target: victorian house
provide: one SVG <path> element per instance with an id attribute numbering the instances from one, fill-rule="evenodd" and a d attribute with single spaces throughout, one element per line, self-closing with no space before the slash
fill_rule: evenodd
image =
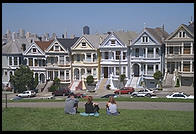
<path id="1" fill-rule="evenodd" d="M 83 88 L 84 86 L 84 81 L 86 81 L 87 76 L 92 75 L 95 81 L 97 81 L 100 79 L 99 72 L 98 63 L 99 65 L 99 53 L 98 48 L 99 46 L 105 38 L 106 36 L 106 34 L 101 34 L 103 35 L 98 34 L 94 35 L 90 35 L 84 34 L 86 35 L 81 36 L 77 41 L 71 48 L 72 54 L 72 70 L 73 82 L 71 86 L 70 86 L 72 91 L 73 90 L 77 89 L 78 85 L 81 85 L 82 79 L 83 81 Z"/>
<path id="2" fill-rule="evenodd" d="M 168 38 L 168 33 L 164 31 L 164 28 L 165 27 L 161 28 L 157 27 L 159 28 L 144 28 L 142 32 L 140 33 L 136 39 L 131 42 L 130 51 L 130 78 L 130 86 L 136 88 L 140 87 L 141 81 L 144 81 L 146 87 L 149 88 L 155 88 L 156 84 L 156 83 L 153 76 L 154 73 L 159 70 L 163 73 L 164 71 L 164 39 Z"/>
<path id="3" fill-rule="evenodd" d="M 182 24 L 165 40 L 166 44 L 165 62 L 164 62 L 166 66 L 165 72 L 165 76 L 166 86 L 175 86 L 177 82 L 177 78 L 179 80 L 179 84 L 182 86 L 189 86 L 193 85 L 194 77 L 194 22 L 190 22 L 190 24 L 188 25 Z"/>
<path id="4" fill-rule="evenodd" d="M 105 81 L 100 83 L 106 85 L 110 84 L 108 85 L 112 86 L 110 88 L 114 90 L 115 89 L 120 88 L 119 77 L 122 73 L 123 74 L 126 76 L 126 82 L 128 79 L 128 61 L 129 63 L 127 56 L 127 47 L 129 44 L 130 40 L 132 40 L 137 37 L 137 34 L 134 32 L 126 31 L 128 32 L 121 31 L 117 31 L 119 32 L 108 32 L 108 34 L 105 40 L 101 43 L 99 47 L 101 55 L 100 67 L 101 81 Z"/>

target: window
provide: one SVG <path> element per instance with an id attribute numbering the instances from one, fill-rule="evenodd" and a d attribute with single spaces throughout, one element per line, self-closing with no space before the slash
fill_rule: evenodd
<path id="1" fill-rule="evenodd" d="M 153 74 L 153 65 L 149 65 L 148 64 L 147 69 L 148 74 Z"/>
<path id="2" fill-rule="evenodd" d="M 184 61 L 183 64 L 183 71 L 188 72 L 190 72 L 190 61 Z"/>
<path id="3" fill-rule="evenodd" d="M 174 54 L 179 54 L 179 47 L 175 47 L 173 48 L 174 50 Z"/>
<path id="4" fill-rule="evenodd" d="M 119 75 L 120 74 L 120 70 L 119 67 L 116 67 L 116 75 Z"/>
<path id="5" fill-rule="evenodd" d="M 156 72 L 159 68 L 159 65 L 156 65 Z"/>
<path id="6" fill-rule="evenodd" d="M 194 61 L 192 61 L 192 72 L 194 72 Z"/>
<path id="7" fill-rule="evenodd" d="M 191 44 L 189 43 L 185 43 L 184 46 L 184 54 L 190 54 L 191 48 Z"/>
<path id="8" fill-rule="evenodd" d="M 69 70 L 66 70 L 66 79 L 69 79 Z"/>
<path id="9" fill-rule="evenodd" d="M 59 46 L 55 46 L 55 51 L 59 51 Z"/>
<path id="10" fill-rule="evenodd" d="M 12 65 L 12 57 L 9 57 L 9 65 Z"/>
<path id="11" fill-rule="evenodd" d="M 87 61 L 91 61 L 91 53 L 87 53 L 86 55 L 86 59 Z"/>
<path id="12" fill-rule="evenodd" d="M 58 78 L 58 71 L 54 71 L 54 79 L 55 77 Z"/>
<path id="13" fill-rule="evenodd" d="M 14 57 L 14 65 L 17 65 L 18 64 L 17 59 L 17 57 Z"/>
<path id="14" fill-rule="evenodd" d="M 38 66 L 38 60 L 36 59 L 34 59 L 35 66 Z"/>
<path id="15" fill-rule="evenodd" d="M 5 71 L 5 75 L 7 76 L 7 71 Z"/>
<path id="16" fill-rule="evenodd" d="M 127 75 L 126 74 L 126 67 L 123 67 L 123 74 Z"/>
<path id="17" fill-rule="evenodd" d="M 148 57 L 151 58 L 153 57 L 153 48 L 148 48 Z"/>
<path id="18" fill-rule="evenodd" d="M 96 76 L 96 68 L 93 68 L 93 76 Z"/>
<path id="19" fill-rule="evenodd" d="M 111 40 L 111 44 L 115 44 L 115 40 Z"/>
<path id="20" fill-rule="evenodd" d="M 107 52 L 105 52 L 105 59 L 109 59 L 109 53 Z"/>
<path id="21" fill-rule="evenodd" d="M 80 61 L 80 55 L 79 54 L 75 55 L 77 56 L 77 61 Z"/>
<path id="22" fill-rule="evenodd" d="M 33 52 L 35 53 L 36 52 L 36 48 L 33 48 Z"/>
<path id="23" fill-rule="evenodd" d="M 82 42 L 82 47 L 86 47 L 86 43 L 84 42 Z"/>
<path id="24" fill-rule="evenodd" d="M 139 57 L 139 48 L 136 48 L 135 51 L 135 57 Z"/>
<path id="25" fill-rule="evenodd" d="M 64 70 L 61 70 L 60 73 L 60 79 L 63 80 L 64 78 Z"/>
<path id="26" fill-rule="evenodd" d="M 87 68 L 87 74 L 91 74 L 91 68 Z"/>
<path id="27" fill-rule="evenodd" d="M 126 58 L 126 52 L 123 52 L 123 60 L 127 59 Z"/>
<path id="28" fill-rule="evenodd" d="M 119 60 L 120 58 L 120 51 L 116 51 L 116 60 Z"/>
<path id="29" fill-rule="evenodd" d="M 184 32 L 182 32 L 182 37 L 185 37 L 186 33 Z"/>
<path id="30" fill-rule="evenodd" d="M 22 59 L 23 58 L 19 57 L 19 65 L 21 65 Z"/>
<path id="31" fill-rule="evenodd" d="M 179 36 L 181 39 L 182 34 L 183 33 L 179 32 Z"/>
<path id="32" fill-rule="evenodd" d="M 173 54 L 173 47 L 168 47 L 169 51 L 169 54 Z"/>
<path id="33" fill-rule="evenodd" d="M 66 62 L 69 62 L 69 57 L 67 55 L 66 60 Z"/>
<path id="34" fill-rule="evenodd" d="M 143 36 L 142 38 L 142 42 L 146 43 L 147 41 L 148 43 L 148 37 L 147 36 Z"/>
<path id="35" fill-rule="evenodd" d="M 64 56 L 60 56 L 60 64 L 63 65 L 64 63 Z"/>
<path id="36" fill-rule="evenodd" d="M 33 58 L 29 58 L 29 66 L 33 66 Z"/>

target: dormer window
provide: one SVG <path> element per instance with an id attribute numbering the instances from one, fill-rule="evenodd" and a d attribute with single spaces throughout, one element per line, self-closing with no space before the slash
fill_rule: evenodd
<path id="1" fill-rule="evenodd" d="M 36 48 L 33 48 L 33 53 L 37 52 L 36 51 Z"/>
<path id="2" fill-rule="evenodd" d="M 59 51 L 59 46 L 55 46 L 55 51 Z"/>
<path id="3" fill-rule="evenodd" d="M 86 43 L 84 42 L 82 42 L 82 47 L 86 47 Z"/>
<path id="4" fill-rule="evenodd" d="M 142 38 L 142 42 L 145 43 L 147 43 L 149 41 L 147 36 L 143 36 Z"/>
<path id="5" fill-rule="evenodd" d="M 115 40 L 111 40 L 111 44 L 114 45 L 115 44 Z"/>
<path id="6" fill-rule="evenodd" d="M 179 38 L 185 38 L 186 37 L 186 33 L 184 31 L 180 31 L 179 34 Z"/>

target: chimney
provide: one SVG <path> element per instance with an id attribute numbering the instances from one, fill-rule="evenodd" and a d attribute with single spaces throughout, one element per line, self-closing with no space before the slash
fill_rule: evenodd
<path id="1" fill-rule="evenodd" d="M 75 36 L 74 33 L 71 37 L 72 39 L 76 37 Z"/>
<path id="2" fill-rule="evenodd" d="M 65 32 L 64 37 L 67 38 L 67 32 Z"/>

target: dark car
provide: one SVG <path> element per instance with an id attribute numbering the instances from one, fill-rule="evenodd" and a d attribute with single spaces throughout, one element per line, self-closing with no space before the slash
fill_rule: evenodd
<path id="1" fill-rule="evenodd" d="M 135 91 L 133 87 L 126 87 L 122 88 L 119 90 L 114 91 L 115 94 L 120 94 L 118 93 L 125 94 L 130 94 L 134 92 Z"/>
<path id="2" fill-rule="evenodd" d="M 60 90 L 57 90 L 54 92 L 53 93 L 54 96 L 67 96 L 71 93 L 70 89 L 64 89 Z"/>
<path id="3" fill-rule="evenodd" d="M 115 98 L 118 96 L 115 94 L 108 94 L 101 97 L 102 98 L 110 98 L 108 97 L 113 96 Z"/>

